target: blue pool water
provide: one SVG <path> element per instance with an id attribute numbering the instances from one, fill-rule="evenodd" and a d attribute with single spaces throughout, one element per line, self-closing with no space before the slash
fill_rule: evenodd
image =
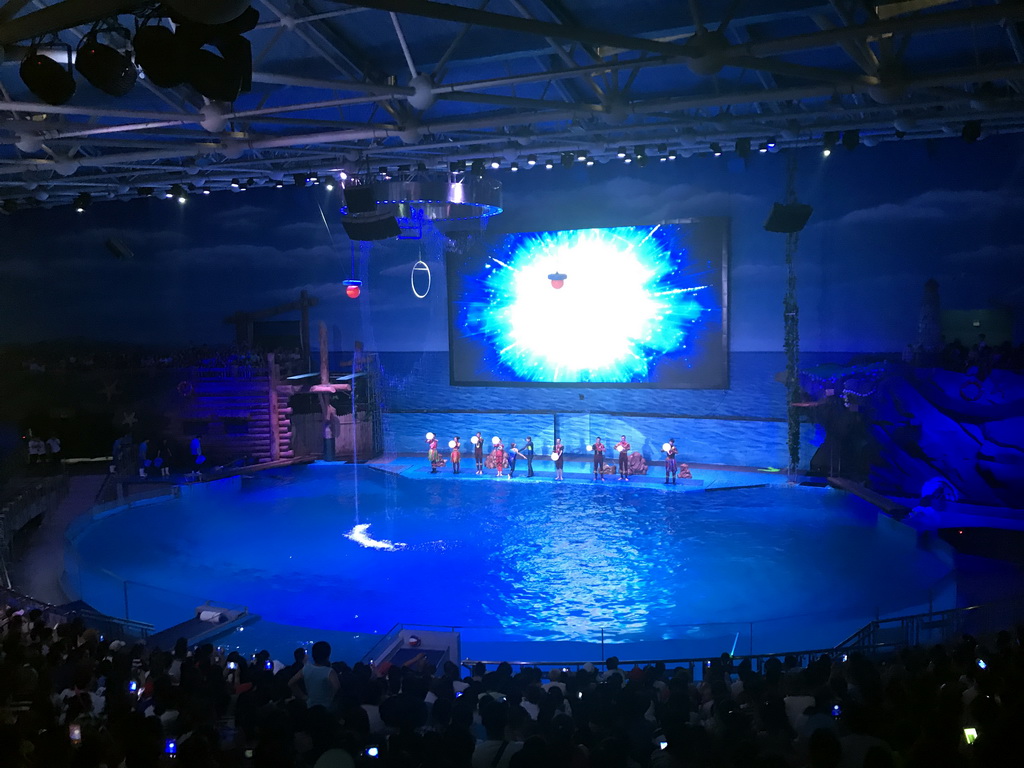
<path id="1" fill-rule="evenodd" d="M 95 519 L 74 531 L 67 560 L 67 581 L 99 610 L 136 619 L 165 627 L 187 618 L 201 601 L 246 605 L 271 625 L 311 630 L 286 633 L 288 644 L 305 632 L 383 633 L 399 622 L 459 626 L 470 643 L 521 642 L 595 643 L 601 632 L 609 643 L 684 642 L 712 636 L 720 651 L 723 640 L 741 632 L 739 651 L 831 645 L 871 618 L 919 610 L 937 597 L 949 570 L 947 558 L 917 546 L 916 534 L 856 497 L 831 489 L 784 486 L 689 492 L 620 484 L 441 476 L 401 477 L 366 467 L 317 465 L 184 488 L 182 498 L 127 509 Z M 784 648 L 763 648 L 764 642 L 783 643 L 795 639 Z"/>

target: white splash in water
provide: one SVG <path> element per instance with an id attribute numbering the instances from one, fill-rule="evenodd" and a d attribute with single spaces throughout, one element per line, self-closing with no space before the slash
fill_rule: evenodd
<path id="1" fill-rule="evenodd" d="M 386 540 L 378 540 L 373 538 L 368 534 L 369 524 L 359 524 L 346 534 L 345 537 L 365 547 L 389 551 L 394 551 L 405 547 L 405 543 L 396 543 Z"/>

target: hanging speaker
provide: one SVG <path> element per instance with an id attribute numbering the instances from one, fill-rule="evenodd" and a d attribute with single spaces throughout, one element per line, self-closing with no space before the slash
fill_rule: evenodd
<path id="1" fill-rule="evenodd" d="M 779 203 L 774 203 L 768 218 L 764 224 L 764 230 L 771 232 L 784 233 L 788 234 L 802 231 L 813 211 L 812 206 L 806 204 L 794 203 L 787 204 Z"/>
<path id="2" fill-rule="evenodd" d="M 377 216 L 354 216 L 350 215 L 342 218 L 342 225 L 348 237 L 355 241 L 370 241 L 387 239 L 398 236 L 401 230 L 395 217 L 391 215 Z"/>

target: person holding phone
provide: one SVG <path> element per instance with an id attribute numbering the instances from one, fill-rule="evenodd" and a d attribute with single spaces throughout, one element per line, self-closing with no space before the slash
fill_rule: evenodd
<path id="1" fill-rule="evenodd" d="M 340 688 L 340 680 L 330 664 L 331 646 L 325 641 L 318 641 L 311 646 L 312 664 L 307 664 L 289 680 L 289 687 L 295 697 L 306 702 L 308 708 L 320 706 L 330 709 L 336 694 Z M 300 684 L 304 684 L 305 692 L 301 689 Z"/>

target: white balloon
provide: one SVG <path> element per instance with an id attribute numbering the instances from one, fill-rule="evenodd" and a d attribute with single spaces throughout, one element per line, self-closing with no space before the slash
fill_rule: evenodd
<path id="1" fill-rule="evenodd" d="M 456 446 L 456 441 L 454 440 L 450 440 L 448 444 L 449 449 L 454 449 Z"/>
<path id="2" fill-rule="evenodd" d="M 431 432 L 427 432 L 426 435 L 426 440 L 430 440 L 434 439 L 435 435 Z"/>
<path id="3" fill-rule="evenodd" d="M 594 449 L 593 445 L 587 445 L 586 448 L 587 451 L 590 452 L 594 450 Z"/>
<path id="4" fill-rule="evenodd" d="M 559 455 L 556 451 L 551 454 L 551 460 L 553 461 L 557 461 L 559 457 Z"/>
<path id="5" fill-rule="evenodd" d="M 666 442 L 667 443 L 664 443 L 662 447 L 662 451 L 668 453 L 671 447 L 670 444 Z"/>
<path id="6" fill-rule="evenodd" d="M 470 440 L 473 445 L 475 445 L 479 442 L 479 438 L 476 436 L 471 436 Z"/>
<path id="7" fill-rule="evenodd" d="M 496 436 L 494 436 L 491 441 L 493 445 L 497 445 L 501 442 L 500 437 Z"/>

